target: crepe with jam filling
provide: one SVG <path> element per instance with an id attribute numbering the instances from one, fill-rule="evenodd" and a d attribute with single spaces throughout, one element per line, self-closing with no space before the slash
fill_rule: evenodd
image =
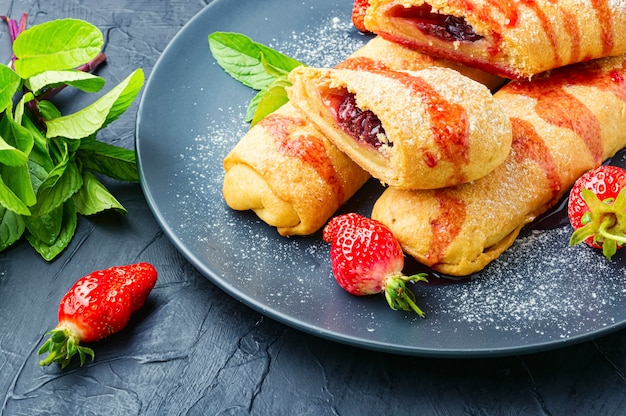
<path id="1" fill-rule="evenodd" d="M 227 205 L 234 210 L 253 211 L 263 221 L 276 228 L 281 235 L 307 235 L 313 233 L 323 226 L 331 215 L 361 187 L 371 176 L 333 145 L 308 119 L 295 109 L 291 103 L 287 103 L 248 131 L 224 159 L 225 174 L 222 192 Z M 339 65 L 348 68 L 367 70 L 386 68 L 418 69 L 434 65 L 451 65 L 494 88 L 502 84 L 502 79 L 456 64 L 433 58 L 376 37 Z"/>
<path id="2" fill-rule="evenodd" d="M 522 227 L 554 205 L 584 172 L 599 165 L 626 145 L 626 56 L 620 56 L 573 65 L 538 76 L 531 81 L 515 81 L 503 87 L 494 96 L 510 117 L 513 129 L 512 150 L 506 161 L 487 176 L 474 182 L 445 189 L 428 191 L 406 191 L 388 188 L 374 204 L 372 217 L 389 226 L 398 239 L 406 253 L 435 270 L 450 275 L 464 276 L 481 270 L 513 244 Z"/>
<path id="3" fill-rule="evenodd" d="M 388 39 L 432 55 L 466 64 L 507 78 L 527 78 L 540 72 L 578 62 L 626 53 L 626 35 L 623 29 L 626 25 L 626 8 L 623 2 L 604 0 L 595 1 L 551 0 L 518 1 L 508 0 L 476 0 L 456 1 L 434 0 L 371 0 L 364 21 L 367 29 Z"/>
<path id="4" fill-rule="evenodd" d="M 374 71 L 306 68 L 301 66 L 289 74 L 293 85 L 288 91 L 290 101 L 318 127 L 335 145 L 375 178 L 388 185 L 405 189 L 430 189 L 456 185 L 483 177 L 504 161 L 511 148 L 511 126 L 508 118 L 486 87 L 448 68 L 432 67 L 417 71 Z"/>

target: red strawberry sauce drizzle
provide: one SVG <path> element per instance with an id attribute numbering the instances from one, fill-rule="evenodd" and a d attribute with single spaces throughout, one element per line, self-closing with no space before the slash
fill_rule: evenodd
<path id="1" fill-rule="evenodd" d="M 555 65 L 559 66 L 589 58 L 581 57 L 581 36 L 575 16 L 571 13 L 559 8 L 560 18 L 564 27 L 570 38 L 570 62 L 563 62 L 558 53 L 558 41 L 555 27 L 543 10 L 535 0 L 508 1 L 498 0 L 485 0 L 479 10 L 472 0 L 454 0 L 449 2 L 451 6 L 456 8 L 461 16 L 475 16 L 478 21 L 484 22 L 487 27 L 495 28 L 490 34 L 490 45 L 489 50 L 492 55 L 497 55 L 502 50 L 502 36 L 498 30 L 502 25 L 495 19 L 494 14 L 503 14 L 506 28 L 514 27 L 518 25 L 520 18 L 520 7 L 524 6 L 534 11 L 550 42 L 555 58 Z M 483 37 L 471 37 L 467 39 L 454 39 L 447 36 L 436 36 L 444 30 L 430 27 L 423 21 L 428 21 L 432 25 L 437 25 L 433 22 L 442 21 L 446 16 L 433 13 L 430 5 L 426 4 L 420 6 L 405 8 L 401 6 L 392 6 L 385 13 L 391 18 L 413 21 L 417 28 L 428 35 L 451 41 L 456 40 L 471 42 L 479 40 Z M 601 38 L 603 50 L 603 55 L 609 55 L 613 49 L 614 41 L 614 28 L 610 17 L 611 13 L 608 0 L 592 0 L 592 5 L 596 12 L 597 21 L 604 22 L 601 26 Z M 431 53 L 436 53 L 430 47 L 407 39 L 401 39 L 387 32 L 379 34 L 390 40 L 415 48 L 425 48 Z M 474 30 L 461 18 L 466 26 L 466 30 Z M 558 0 L 549 0 L 555 4 Z"/>
<path id="2" fill-rule="evenodd" d="M 403 72 L 398 72 L 384 69 L 384 65 L 372 60 L 360 59 L 346 65 L 351 68 L 358 68 L 379 74 L 393 79 L 401 83 L 413 93 L 421 98 L 426 104 L 435 143 L 441 153 L 441 159 L 448 161 L 457 166 L 469 163 L 469 119 L 463 106 L 450 102 L 444 98 L 423 79 Z M 337 118 L 339 104 L 346 99 L 348 92 L 344 91 L 327 91 L 322 93 L 323 100 L 335 118 Z M 425 151 L 424 159 L 427 166 L 434 168 L 439 161 L 434 154 Z M 448 123 L 453 119 L 456 123 Z M 459 170 L 458 175 L 462 175 Z"/>
<path id="3" fill-rule="evenodd" d="M 435 194 L 439 205 L 438 216 L 430 221 L 431 233 L 432 237 L 429 246 L 429 251 L 426 256 L 431 265 L 439 262 L 443 257 L 445 252 L 449 246 L 454 240 L 461 230 L 466 217 L 466 207 L 463 200 L 455 198 L 444 191 L 436 191 Z"/>
<path id="4" fill-rule="evenodd" d="M 385 72 L 383 74 L 400 82 L 421 98 L 426 103 L 435 142 L 441 153 L 443 159 L 452 163 L 457 166 L 469 163 L 469 120 L 465 109 L 459 104 L 452 103 L 445 99 L 422 78 L 399 72 Z M 436 167 L 437 161 L 432 155 L 428 155 L 426 161 L 429 167 Z M 448 123 L 453 119 L 455 123 Z"/>
<path id="5" fill-rule="evenodd" d="M 317 173 L 331 188 L 338 204 L 343 203 L 345 196 L 342 182 L 333 164 L 328 155 L 322 138 L 312 135 L 306 134 L 302 134 L 297 130 L 306 125 L 306 121 L 300 118 L 292 117 L 274 113 L 264 118 L 259 124 L 264 128 L 273 136 L 278 150 L 282 153 L 290 157 L 298 158 L 305 164 L 312 167 Z"/>
<path id="6" fill-rule="evenodd" d="M 549 150 L 540 136 L 530 122 L 516 118 L 511 118 L 513 137 L 512 145 L 513 153 L 516 162 L 521 163 L 526 159 L 530 159 L 536 162 L 543 170 L 549 183 L 553 196 L 550 205 L 556 203 L 561 194 L 562 187 L 556 163 L 555 163 Z"/>
<path id="7" fill-rule="evenodd" d="M 556 126 L 569 129 L 582 138 L 597 164 L 601 163 L 603 159 L 603 147 L 601 135 L 601 127 L 598 119 L 582 102 L 566 91 L 564 87 L 568 85 L 588 86 L 611 92 L 621 100 L 626 101 L 626 84 L 623 77 L 624 69 L 620 68 L 601 74 L 602 69 L 597 64 L 589 63 L 583 66 L 566 67 L 554 73 L 552 77 L 536 78 L 532 82 L 524 81 L 518 81 L 507 86 L 517 93 L 537 99 L 536 111 L 546 122 Z"/>
<path id="8" fill-rule="evenodd" d="M 354 58 L 349 58 L 337 65 L 336 68 L 341 69 L 358 70 L 371 72 L 386 71 L 391 70 L 384 62 L 370 58 L 366 57 L 352 57 Z"/>

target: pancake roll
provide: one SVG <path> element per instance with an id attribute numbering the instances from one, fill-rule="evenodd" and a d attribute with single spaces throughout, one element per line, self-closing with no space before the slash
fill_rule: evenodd
<path id="1" fill-rule="evenodd" d="M 536 0 L 529 1 L 475 0 L 458 1 L 446 0 L 370 0 L 364 20 L 365 27 L 370 31 L 390 40 L 435 56 L 455 61 L 508 78 L 527 78 L 544 71 L 579 62 L 626 53 L 626 33 L 622 30 L 626 25 L 626 5 L 621 1 Z"/>
<path id="2" fill-rule="evenodd" d="M 263 221 L 276 228 L 281 235 L 306 235 L 314 233 L 323 226 L 333 213 L 355 193 L 371 176 L 339 150 L 303 115 L 289 102 L 251 128 L 238 142 L 223 160 L 225 172 L 222 189 L 224 200 L 231 209 L 243 211 L 251 210 Z M 442 61 L 402 47 L 380 38 L 375 37 L 340 64 L 353 69 L 394 68 L 420 69 L 431 65 L 446 65 Z M 495 88 L 502 83 L 502 79 L 481 73 L 473 69 L 467 69 L 470 74 Z"/>
<path id="3" fill-rule="evenodd" d="M 483 177 L 503 162 L 509 153 L 512 141 L 510 120 L 485 86 L 449 68 L 431 67 L 416 71 L 365 71 L 302 67 L 294 69 L 289 77 L 293 85 L 288 91 L 290 102 L 311 119 L 336 146 L 364 169 L 384 184 L 403 189 L 431 189 L 455 185 Z"/>
<path id="4" fill-rule="evenodd" d="M 481 270 L 511 246 L 523 227 L 555 204 L 584 172 L 597 166 L 626 146 L 626 57 L 620 56 L 565 67 L 537 77 L 531 82 L 525 80 L 512 82 L 500 89 L 494 96 L 510 117 L 513 135 L 512 150 L 504 163 L 482 179 L 453 187 L 435 190 L 410 191 L 391 188 L 386 189 L 373 207 L 372 217 L 389 226 L 399 240 L 405 252 L 424 264 L 441 273 L 457 276 L 464 276 Z"/>

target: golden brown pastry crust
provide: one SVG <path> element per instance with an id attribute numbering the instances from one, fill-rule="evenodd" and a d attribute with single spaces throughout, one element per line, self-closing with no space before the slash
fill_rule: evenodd
<path id="1" fill-rule="evenodd" d="M 364 23 L 370 31 L 392 40 L 438 57 L 460 62 L 504 77 L 517 78 L 526 78 L 543 71 L 587 60 L 626 53 L 626 34 L 623 29 L 626 25 L 626 3 L 619 1 L 536 0 L 528 2 L 493 0 L 470 0 L 461 2 L 445 0 L 371 0 Z M 462 23 L 469 25 L 471 32 L 480 37 L 466 40 L 446 39 L 443 35 L 450 32 L 443 29 L 449 23 L 439 20 L 433 25 L 435 14 L 456 17 L 456 30 L 462 30 Z"/>
<path id="2" fill-rule="evenodd" d="M 486 87 L 448 68 L 432 67 L 410 72 L 384 71 L 364 71 L 308 68 L 302 67 L 294 70 L 289 76 L 294 85 L 288 91 L 290 100 L 302 113 L 307 115 L 334 144 L 373 176 L 388 185 L 404 189 L 435 189 L 475 180 L 487 174 L 504 161 L 510 150 L 511 140 L 511 128 L 509 120 Z M 381 122 L 385 134 L 378 134 L 379 144 L 373 145 L 346 132 L 337 117 L 339 101 L 348 94 L 353 94 L 360 110 L 373 112 Z"/>
<path id="3" fill-rule="evenodd" d="M 290 105 L 285 105 L 278 111 L 262 120 L 247 133 L 224 159 L 225 177 L 223 185 L 224 199 L 231 208 L 238 210 L 252 210 L 265 222 L 276 227 L 281 235 L 304 235 L 312 233 L 319 229 L 333 213 L 369 179 L 369 175 L 361 169 L 335 147 Z"/>
<path id="4" fill-rule="evenodd" d="M 600 164 L 626 145 L 626 58 L 622 56 L 567 67 L 539 77 L 530 82 L 512 82 L 494 95 L 510 116 L 513 126 L 513 148 L 505 163 L 485 177 L 475 182 L 441 190 L 427 191 L 404 191 L 390 188 L 384 192 L 373 208 L 372 217 L 388 225 L 398 238 L 404 250 L 419 261 L 443 273 L 462 276 L 481 270 L 512 244 L 522 227 L 556 203 L 582 173 Z"/>
<path id="5" fill-rule="evenodd" d="M 403 46 L 398 43 L 387 40 L 381 36 L 376 36 L 365 45 L 356 51 L 347 59 L 336 66 L 337 69 L 369 70 L 396 70 L 415 71 L 434 66 L 453 69 L 466 76 L 486 86 L 490 91 L 495 91 L 504 84 L 507 80 L 493 74 L 452 61 L 433 57 Z"/>
<path id="6" fill-rule="evenodd" d="M 266 121 L 252 128 L 231 151 L 224 160 L 225 174 L 223 185 L 223 193 L 226 203 L 234 210 L 253 210 L 263 222 L 276 227 L 280 235 L 305 235 L 313 233 L 323 226 L 327 220 L 369 177 L 360 167 L 342 154 L 309 122 L 296 111 L 290 102 L 279 109 Z M 442 61 L 402 47 L 377 37 L 371 40 L 342 63 L 353 68 L 369 68 L 373 67 L 419 69 L 432 65 L 448 65 Z M 329 163 L 327 167 L 320 166 L 316 167 L 296 154 L 287 154 L 277 143 L 295 142 L 302 137 L 315 138 L 314 142 L 325 147 Z M 495 88 L 504 81 L 500 78 L 495 77 L 461 66 L 459 70 L 464 70 Z M 289 136 L 273 134 L 282 129 L 290 132 Z M 343 186 L 332 185 L 333 181 Z"/>

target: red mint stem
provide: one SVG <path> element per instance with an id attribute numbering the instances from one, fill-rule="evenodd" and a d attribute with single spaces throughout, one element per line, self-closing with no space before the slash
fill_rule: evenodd
<path id="1" fill-rule="evenodd" d="M 20 19 L 19 26 L 17 21 L 6 16 L 0 16 L 0 19 L 4 21 L 8 25 L 10 39 L 12 45 L 16 39 L 22 32 L 26 30 L 28 14 L 27 13 L 23 13 Z M 11 66 L 12 67 L 16 59 L 16 56 L 12 53 Z"/>

